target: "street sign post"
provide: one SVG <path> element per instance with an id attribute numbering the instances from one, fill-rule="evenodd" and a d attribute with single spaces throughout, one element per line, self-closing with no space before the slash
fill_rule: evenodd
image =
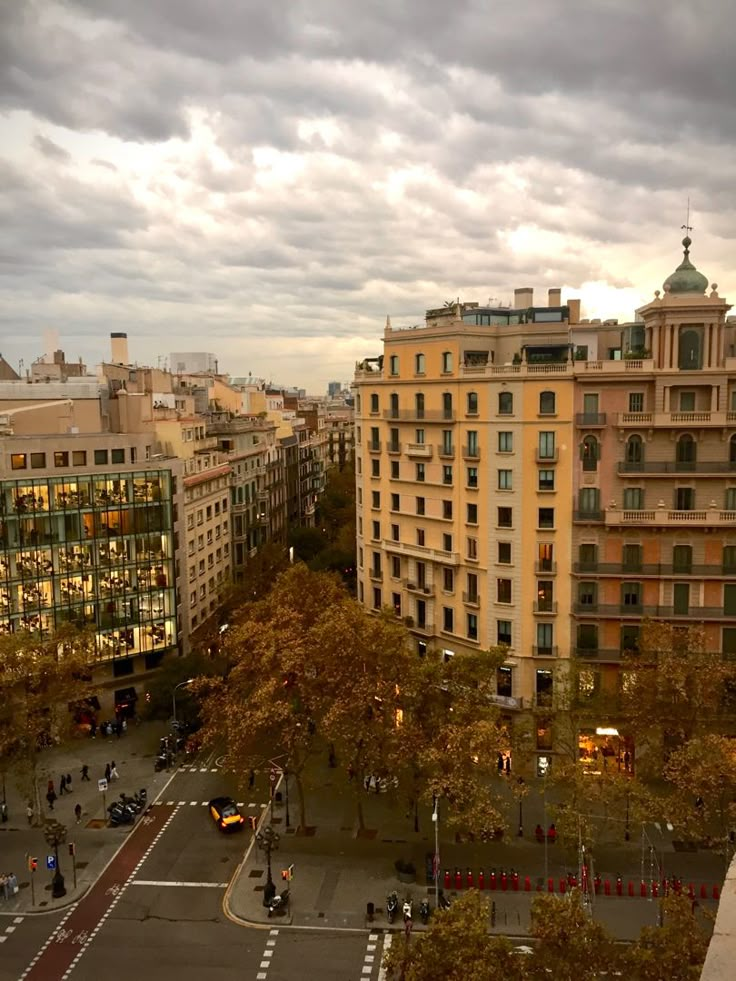
<path id="1" fill-rule="evenodd" d="M 105 778 L 99 778 L 98 781 L 98 791 L 102 793 L 103 801 L 103 819 L 106 819 L 107 812 L 106 803 L 106 794 L 108 787 L 108 780 Z"/>
<path id="2" fill-rule="evenodd" d="M 56 860 L 55 855 L 51 854 L 46 856 L 46 867 L 48 871 L 56 871 Z"/>
<path id="3" fill-rule="evenodd" d="M 76 871 L 76 847 L 74 842 L 70 842 L 68 845 L 69 850 L 69 854 L 72 858 L 73 868 L 74 886 L 75 890 L 77 886 Z"/>
<path id="4" fill-rule="evenodd" d="M 27 854 L 28 868 L 31 874 L 31 886 L 32 906 L 35 906 L 35 875 L 38 865 L 38 858 Z"/>

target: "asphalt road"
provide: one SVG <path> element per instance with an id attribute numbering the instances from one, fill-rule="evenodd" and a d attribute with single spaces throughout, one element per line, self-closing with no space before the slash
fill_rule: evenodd
<path id="1" fill-rule="evenodd" d="M 274 925 L 273 929 L 250 929 L 230 922 L 221 908 L 225 889 L 242 856 L 249 833 L 224 835 L 214 826 L 204 803 L 220 793 L 237 795 L 228 777 L 207 766 L 195 771 L 179 770 L 157 806 L 139 820 L 140 825 L 91 891 L 71 911 L 43 916 L 27 915 L 19 919 L 0 946 L 0 981 L 101 981 L 169 981 L 215 981 L 234 978 L 261 981 L 378 981 L 384 940 L 381 934 L 291 931 Z M 244 814 L 260 815 L 264 788 L 242 801 Z"/>

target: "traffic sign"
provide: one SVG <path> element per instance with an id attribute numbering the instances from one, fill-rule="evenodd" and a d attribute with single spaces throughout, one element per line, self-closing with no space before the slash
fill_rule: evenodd
<path id="1" fill-rule="evenodd" d="M 106 778 L 99 778 L 98 781 L 98 791 L 103 793 L 107 791 L 108 787 L 108 782 Z"/>
<path id="2" fill-rule="evenodd" d="M 56 870 L 56 860 L 55 855 L 46 855 L 46 866 L 47 870 L 52 871 Z"/>

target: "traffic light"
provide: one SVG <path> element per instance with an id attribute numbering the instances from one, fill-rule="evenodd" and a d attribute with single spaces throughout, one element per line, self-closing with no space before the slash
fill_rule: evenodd
<path id="1" fill-rule="evenodd" d="M 294 868 L 293 864 L 286 869 L 281 869 L 281 876 L 282 880 L 291 881 L 293 878 Z"/>
<path id="2" fill-rule="evenodd" d="M 29 857 L 28 864 L 29 871 L 34 872 L 38 869 L 38 861 L 36 857 Z"/>

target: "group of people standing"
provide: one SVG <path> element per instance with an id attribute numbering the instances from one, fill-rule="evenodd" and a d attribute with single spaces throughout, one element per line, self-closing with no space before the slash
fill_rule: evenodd
<path id="1" fill-rule="evenodd" d="M 50 812 L 54 810 L 54 805 L 57 799 L 72 793 L 72 776 L 69 772 L 60 776 L 59 783 L 59 791 L 57 796 L 55 783 L 52 778 L 48 779 L 46 798 Z M 105 765 L 104 775 L 108 783 L 118 779 L 119 775 L 115 761 L 113 760 Z M 29 801 L 27 805 L 27 817 L 29 826 L 33 824 L 34 814 L 33 801 Z M 90 781 L 89 766 L 85 763 L 81 769 L 81 782 Z M 80 824 L 82 813 L 82 804 L 77 803 L 74 809 L 76 823 Z"/>

